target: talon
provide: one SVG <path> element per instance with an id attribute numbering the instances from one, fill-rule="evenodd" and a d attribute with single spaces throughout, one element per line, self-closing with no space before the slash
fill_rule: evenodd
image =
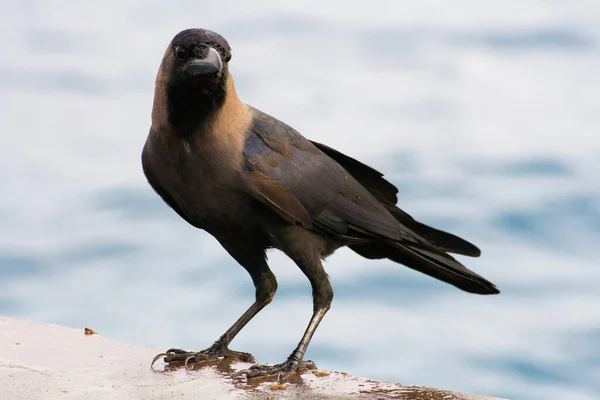
<path id="1" fill-rule="evenodd" d="M 248 358 L 255 360 L 251 354 L 230 350 L 226 347 L 215 348 L 214 346 L 199 352 L 193 352 L 182 350 L 183 349 L 172 348 L 156 356 L 152 362 L 151 368 L 155 362 L 162 357 L 167 364 L 177 364 L 179 367 L 181 362 L 185 368 L 195 363 L 205 361 L 217 361 L 223 358 L 231 359 L 231 361 L 236 360 L 247 362 Z"/>
<path id="2" fill-rule="evenodd" d="M 194 359 L 196 355 L 195 353 L 192 353 L 190 354 L 186 357 L 184 362 L 184 366 L 187 367 L 188 365 L 189 360 Z"/>
<path id="3" fill-rule="evenodd" d="M 316 365 L 311 361 L 287 361 L 277 365 L 257 364 L 253 365 L 246 369 L 238 371 L 234 376 L 234 380 L 245 374 L 247 379 L 251 379 L 261 377 L 273 377 L 280 385 L 288 377 L 296 373 L 302 373 L 302 370 L 310 369 L 311 367 L 316 368 Z"/>
<path id="4" fill-rule="evenodd" d="M 248 378 L 249 378 L 251 373 L 250 369 L 244 369 L 239 371 L 234 375 L 234 379 L 238 379 L 239 378 L 243 375 L 245 374 L 247 379 Z"/>
<path id="5" fill-rule="evenodd" d="M 153 369 L 153 366 L 156 361 L 162 357 L 164 360 L 167 356 L 167 353 L 160 353 L 152 360 L 150 368 Z"/>

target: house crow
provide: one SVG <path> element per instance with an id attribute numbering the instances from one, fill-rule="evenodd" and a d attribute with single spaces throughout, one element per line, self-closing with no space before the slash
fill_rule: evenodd
<path id="1" fill-rule="evenodd" d="M 290 126 L 239 100 L 229 66 L 232 55 L 228 42 L 217 33 L 202 29 L 188 29 L 177 34 L 167 48 L 156 78 L 151 127 L 142 152 L 143 170 L 151 187 L 178 215 L 190 224 L 211 234 L 234 259 L 250 274 L 256 290 L 254 303 L 211 347 L 197 353 L 173 348 L 155 358 L 164 357 L 167 362 L 180 361 L 186 363 L 225 357 L 253 360 L 249 354 L 229 350 L 229 344 L 244 326 L 272 300 L 277 288 L 277 281 L 266 261 L 266 249 L 279 249 L 293 260 L 311 282 L 313 297 L 313 314 L 297 346 L 284 362 L 274 365 L 255 365 L 241 372 L 249 378 L 266 375 L 286 376 L 298 369 L 315 330 L 332 304 L 333 291 L 321 261 L 343 245 L 367 259 L 388 259 L 474 294 L 495 294 L 500 293 L 493 284 L 465 267 L 447 253 L 478 257 L 481 251 L 472 244 L 454 235 L 428 226 L 416 220 L 396 206 L 398 190 L 376 170 L 323 144 L 307 139 Z"/>

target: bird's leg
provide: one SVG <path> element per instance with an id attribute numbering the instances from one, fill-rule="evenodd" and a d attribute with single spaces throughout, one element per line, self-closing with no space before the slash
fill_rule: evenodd
<path id="1" fill-rule="evenodd" d="M 246 375 L 247 378 L 252 378 L 264 376 L 278 376 L 279 380 L 295 372 L 301 364 L 309 369 L 316 369 L 316 365 L 311 361 L 303 361 L 303 358 L 310 341 L 321 320 L 329 309 L 333 298 L 333 292 L 326 273 L 323 268 L 319 259 L 309 264 L 297 261 L 302 270 L 309 279 L 311 283 L 313 292 L 313 314 L 303 336 L 296 348 L 284 362 L 276 365 L 270 365 L 260 364 L 254 365 L 249 368 L 238 372 L 236 376 Z"/>
<path id="2" fill-rule="evenodd" d="M 218 359 L 222 357 L 245 362 L 256 362 L 256 359 L 249 353 L 234 351 L 229 349 L 228 345 L 235 336 L 266 304 L 256 300 L 245 313 L 218 339 L 207 349 L 197 352 L 187 351 L 175 348 L 170 349 L 156 356 L 152 364 L 160 358 L 164 357 L 164 361 L 168 363 L 174 363 L 181 362 L 185 364 Z"/>
<path id="3" fill-rule="evenodd" d="M 158 359 L 163 358 L 167 363 L 181 362 L 186 365 L 191 362 L 214 360 L 222 357 L 247 362 L 257 362 L 251 354 L 229 350 L 228 345 L 246 324 L 273 299 L 277 286 L 277 281 L 266 262 L 264 250 L 255 248 L 243 247 L 238 245 L 232 246 L 222 243 L 223 247 L 248 271 L 256 288 L 255 301 L 243 315 L 216 341 L 207 349 L 197 352 L 192 352 L 174 348 L 156 356 L 152 362 L 153 365 Z"/>

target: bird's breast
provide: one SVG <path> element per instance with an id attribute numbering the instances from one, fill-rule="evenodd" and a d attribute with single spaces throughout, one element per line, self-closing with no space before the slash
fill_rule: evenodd
<path id="1" fill-rule="evenodd" d="M 166 192 L 177 206 L 197 227 L 211 231 L 216 226 L 231 229 L 237 225 L 249 226 L 248 218 L 253 215 L 251 201 L 246 188 L 247 183 L 242 175 L 241 157 L 206 143 L 191 143 L 181 140 L 164 140 L 150 135 L 145 146 L 143 160 L 145 171 L 153 176 L 155 190 Z"/>

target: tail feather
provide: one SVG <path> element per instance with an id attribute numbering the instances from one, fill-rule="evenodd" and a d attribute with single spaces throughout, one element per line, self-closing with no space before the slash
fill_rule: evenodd
<path id="1" fill-rule="evenodd" d="M 386 241 L 362 244 L 350 245 L 351 249 L 364 257 L 371 259 L 382 259 L 386 258 L 428 275 L 439 280 L 453 285 L 466 292 L 485 295 L 500 293 L 494 284 L 472 271 L 471 271 L 449 255 L 422 248 L 417 248 L 397 242 Z"/>
<path id="2" fill-rule="evenodd" d="M 387 206 L 388 210 L 397 220 L 432 244 L 440 249 L 451 253 L 474 257 L 479 257 L 481 254 L 481 250 L 473 244 L 455 235 L 426 225 L 414 219 L 408 214 L 404 212 L 395 206 Z"/>

